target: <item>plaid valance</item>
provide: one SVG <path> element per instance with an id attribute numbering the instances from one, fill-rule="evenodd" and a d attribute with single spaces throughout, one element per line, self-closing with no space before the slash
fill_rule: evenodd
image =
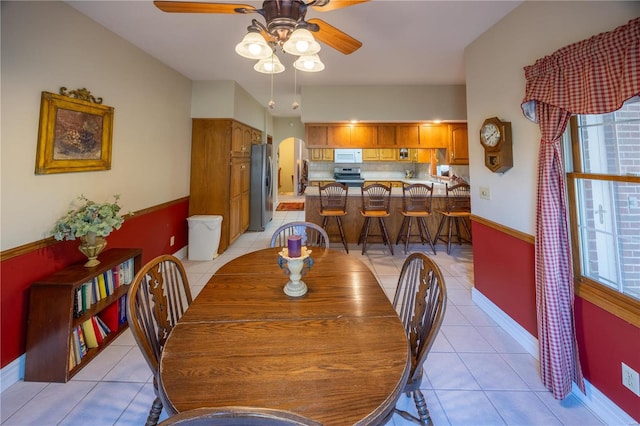
<path id="1" fill-rule="evenodd" d="M 575 114 L 599 114 L 611 112 L 620 108 L 625 101 L 639 93 L 640 81 L 640 18 L 636 18 L 610 32 L 601 33 L 590 38 L 561 48 L 551 55 L 541 58 L 532 65 L 525 67 L 526 91 L 522 106 L 525 116 L 533 121 L 537 122 L 535 115 L 535 103 L 539 102 L 554 106 Z"/>

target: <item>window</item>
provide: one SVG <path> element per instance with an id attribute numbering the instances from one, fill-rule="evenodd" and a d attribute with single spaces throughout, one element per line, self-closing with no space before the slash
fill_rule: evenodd
<path id="1" fill-rule="evenodd" d="M 635 97 L 625 103 L 621 109 L 612 113 L 595 115 L 578 115 L 571 119 L 571 147 L 567 170 L 573 169 L 567 174 L 568 182 L 570 220 L 572 238 L 574 270 L 576 281 L 576 292 L 582 297 L 635 324 L 640 326 L 640 223 L 640 97 Z"/>

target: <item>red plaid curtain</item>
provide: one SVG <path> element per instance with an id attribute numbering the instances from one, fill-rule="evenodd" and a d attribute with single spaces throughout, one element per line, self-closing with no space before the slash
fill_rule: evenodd
<path id="1" fill-rule="evenodd" d="M 571 391 L 573 381 L 584 391 L 584 383 L 577 350 L 573 309 L 574 296 L 573 277 L 566 211 L 566 186 L 562 161 L 560 140 L 572 114 L 602 114 L 618 110 L 626 100 L 640 93 L 640 17 L 625 25 L 563 48 L 525 68 L 526 92 L 522 107 L 525 116 L 540 125 L 541 137 L 538 171 L 535 250 L 536 262 L 536 293 L 541 376 L 545 386 L 552 391 L 555 399 L 564 399 Z"/>

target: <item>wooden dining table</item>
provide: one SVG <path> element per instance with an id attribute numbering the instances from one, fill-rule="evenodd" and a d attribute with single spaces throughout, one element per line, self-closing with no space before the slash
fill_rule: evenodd
<path id="1" fill-rule="evenodd" d="M 248 253 L 224 265 L 213 275 L 168 336 L 160 361 L 159 386 L 169 409 L 180 412 L 201 407 L 246 406 L 287 410 L 328 425 L 354 425 L 379 424 L 393 408 L 405 385 L 410 369 L 408 341 L 402 324 L 371 270 L 358 258 L 333 250 L 312 248 L 313 265 L 302 278 L 309 290 L 301 297 L 287 296 L 283 290 L 288 278 L 278 264 L 279 249 L 269 248 Z"/>

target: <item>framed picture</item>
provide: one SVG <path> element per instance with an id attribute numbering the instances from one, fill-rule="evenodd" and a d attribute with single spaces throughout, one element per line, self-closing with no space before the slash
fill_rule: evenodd
<path id="1" fill-rule="evenodd" d="M 100 98 L 96 103 L 94 98 L 85 88 L 70 93 L 85 93 L 84 99 L 77 99 L 66 95 L 66 89 L 62 87 L 60 95 L 48 92 L 42 92 L 37 150 L 35 174 L 45 174 L 109 170 L 111 166 L 111 156 L 114 108 L 99 104 Z"/>

